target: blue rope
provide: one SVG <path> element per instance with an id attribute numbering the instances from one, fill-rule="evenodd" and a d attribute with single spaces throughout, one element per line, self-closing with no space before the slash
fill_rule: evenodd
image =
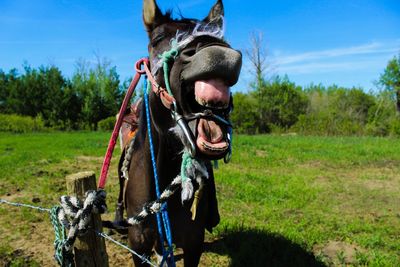
<path id="1" fill-rule="evenodd" d="M 169 218 L 167 208 L 167 204 L 165 203 L 162 210 L 161 215 L 157 212 L 157 218 L 158 232 L 160 236 L 160 240 L 163 254 L 163 258 L 160 266 L 162 266 L 167 259 L 170 254 L 169 266 L 175 267 L 175 262 L 173 252 L 172 241 L 172 237 Z M 158 176 L 156 163 L 153 142 L 151 127 L 149 106 L 148 91 L 152 85 L 145 80 L 145 85 L 143 89 L 144 95 L 143 93 L 145 103 L 146 117 L 148 132 L 151 158 L 154 177 L 157 197 L 158 199 L 160 196 L 160 191 L 158 181 Z M 168 251 L 165 250 L 164 245 L 164 237 L 161 222 L 162 220 L 165 232 L 168 245 Z M 146 83 L 147 85 L 147 91 L 146 88 Z"/>

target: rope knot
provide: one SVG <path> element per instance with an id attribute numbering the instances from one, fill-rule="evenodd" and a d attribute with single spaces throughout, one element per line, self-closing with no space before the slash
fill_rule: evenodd
<path id="1" fill-rule="evenodd" d="M 161 55 L 157 56 L 162 60 L 163 64 L 167 64 L 174 60 L 175 60 L 179 53 L 178 46 L 176 40 L 173 39 L 171 42 L 171 49 L 167 51 L 164 51 Z"/>
<path id="2" fill-rule="evenodd" d="M 169 49 L 171 50 L 165 51 L 158 57 L 163 60 L 161 61 L 165 64 L 171 63 L 170 62 L 175 60 L 179 53 L 178 49 L 173 48 Z"/>
<path id="3" fill-rule="evenodd" d="M 101 189 L 99 190 L 90 190 L 85 193 L 85 199 L 82 203 L 77 197 L 63 196 L 60 199 L 60 206 L 54 207 L 51 211 L 51 218 L 55 233 L 56 238 L 54 244 L 56 252 L 55 255 L 56 260 L 64 266 L 71 266 L 64 263 L 73 260 L 73 245 L 78 235 L 83 235 L 88 231 L 92 213 L 99 214 L 104 213 L 107 208 L 105 200 L 106 200 L 106 192 Z M 64 229 L 69 229 L 67 236 Z"/>
<path id="4" fill-rule="evenodd" d="M 206 166 L 204 162 L 196 158 L 191 158 L 189 151 L 184 151 L 182 156 L 181 173 L 180 175 L 182 180 L 182 188 L 181 197 L 182 203 L 191 199 L 192 199 L 194 190 L 193 183 L 194 179 L 199 185 L 202 184 L 202 179 L 206 178 L 206 180 L 209 176 Z"/>

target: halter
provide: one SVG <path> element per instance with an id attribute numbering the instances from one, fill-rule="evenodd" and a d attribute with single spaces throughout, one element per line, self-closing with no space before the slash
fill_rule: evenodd
<path id="1" fill-rule="evenodd" d="M 169 81 L 169 63 L 177 57 L 179 53 L 178 49 L 174 47 L 174 42 L 172 42 L 172 48 L 160 55 L 162 62 L 164 77 L 166 88 L 164 88 L 158 84 L 149 68 L 149 60 L 144 58 L 138 61 L 135 67 L 137 72 L 141 74 L 146 74 L 152 86 L 152 91 L 158 96 L 165 107 L 170 110 L 172 117 L 179 126 L 183 133 L 189 145 L 187 149 L 193 159 L 196 155 L 196 144 L 194 135 L 188 126 L 188 122 L 191 121 L 202 118 L 207 118 L 225 126 L 228 130 L 227 137 L 229 146 L 227 154 L 224 157 L 224 163 L 229 163 L 231 156 L 232 127 L 231 123 L 222 117 L 213 113 L 211 110 L 205 110 L 204 112 L 194 113 L 185 116 L 179 113 L 176 102 L 171 89 Z M 232 110 L 231 104 L 228 109 L 228 113 Z M 143 70 L 141 67 L 143 64 Z"/>
<path id="2" fill-rule="evenodd" d="M 149 67 L 149 58 L 143 58 L 137 61 L 135 65 L 136 74 L 130 84 L 120 109 L 119 114 L 125 114 L 126 109 L 141 76 L 142 75 L 146 75 L 148 80 L 151 84 L 152 91 L 158 96 L 165 107 L 170 110 L 173 119 L 182 131 L 189 146 L 187 149 L 193 159 L 196 155 L 196 144 L 194 135 L 188 126 L 188 122 L 196 119 L 205 118 L 210 119 L 223 125 L 227 128 L 227 132 L 226 136 L 229 145 L 228 150 L 224 157 L 224 162 L 227 163 L 230 161 L 232 150 L 232 127 L 231 123 L 222 117 L 214 113 L 210 110 L 206 110 L 203 112 L 190 114 L 186 116 L 179 113 L 176 102 L 171 89 L 169 81 L 169 63 L 174 60 L 178 56 L 179 51 L 173 41 L 171 44 L 172 48 L 170 50 L 166 51 L 160 56 L 162 63 L 166 88 L 163 88 L 155 79 Z M 123 119 L 123 116 L 118 116 L 111 136 L 103 163 L 100 175 L 98 187 L 100 189 L 104 189 L 107 177 L 108 170 L 111 162 L 112 155 Z M 229 106 L 228 114 L 232 108 L 232 105 Z"/>

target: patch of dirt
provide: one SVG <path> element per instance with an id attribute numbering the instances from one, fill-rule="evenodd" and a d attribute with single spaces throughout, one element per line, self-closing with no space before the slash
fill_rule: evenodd
<path id="1" fill-rule="evenodd" d="M 266 157 L 268 155 L 266 151 L 264 150 L 259 150 L 259 149 L 254 152 L 256 152 L 256 156 L 259 157 Z"/>
<path id="2" fill-rule="evenodd" d="M 363 252 L 364 250 L 358 246 L 354 244 L 349 244 L 344 242 L 338 241 L 330 241 L 324 245 L 317 245 L 313 247 L 314 255 L 321 255 L 325 258 L 328 259 L 328 263 L 334 265 L 341 265 L 345 264 L 347 265 L 355 263 L 357 253 Z"/>
<path id="3" fill-rule="evenodd" d="M 27 193 L 26 193 L 18 188 L 16 189 L 12 189 L 7 192 L 6 195 L 0 196 L 0 198 L 5 199 L 3 200 L 11 201 L 11 202 L 21 198 L 26 197 Z"/>
<path id="4" fill-rule="evenodd" d="M 315 160 L 311 160 L 309 161 L 308 161 L 304 163 L 299 164 L 298 167 L 307 169 L 312 168 L 317 168 L 319 169 L 325 166 L 323 164 L 321 161 Z"/>
<path id="5" fill-rule="evenodd" d="M 24 255 L 32 257 L 37 262 L 42 266 L 56 266 L 53 257 L 53 250 L 54 234 L 51 230 L 50 224 L 47 220 L 42 223 L 31 224 L 29 235 L 22 239 L 16 240 L 12 243 L 12 247 L 22 250 Z"/>
<path id="6" fill-rule="evenodd" d="M 330 198 L 330 203 L 337 212 L 349 214 L 367 214 L 373 212 L 379 212 L 383 209 L 399 210 L 396 204 L 399 200 L 398 191 L 400 187 L 400 176 L 395 170 L 387 168 L 379 169 L 372 167 L 366 168 L 355 168 L 350 170 L 344 169 L 338 169 L 335 173 L 328 176 L 317 176 L 314 180 L 313 185 L 322 189 L 326 195 L 321 195 L 322 198 Z"/>
<path id="7" fill-rule="evenodd" d="M 381 190 L 397 192 L 398 188 L 400 188 L 400 179 L 381 180 L 373 179 L 369 179 L 371 180 L 367 180 L 360 182 L 360 185 L 364 186 L 366 189 L 373 190 Z M 394 178 L 396 177 L 391 177 Z"/>
<path id="8" fill-rule="evenodd" d="M 102 162 L 103 161 L 103 157 L 86 156 L 85 156 L 78 156 L 77 155 L 76 160 L 81 161 L 98 161 Z"/>
<path id="9" fill-rule="evenodd" d="M 19 267 L 22 263 L 22 266 L 31 266 L 33 261 L 34 262 L 35 262 L 32 258 L 33 255 L 27 255 L 24 251 L 20 249 L 16 249 L 10 253 L 4 254 L 0 254 L 0 266 L 15 266 L 17 260 L 18 264 Z"/>

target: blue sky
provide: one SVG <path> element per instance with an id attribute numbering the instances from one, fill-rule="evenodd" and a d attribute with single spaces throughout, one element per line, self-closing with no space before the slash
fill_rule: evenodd
<path id="1" fill-rule="evenodd" d="M 263 34 L 273 73 L 282 75 L 287 74 L 291 80 L 302 86 L 312 83 L 328 85 L 335 84 L 342 86 L 362 86 L 366 90 L 375 88 L 373 81 L 378 79 L 388 60 L 400 53 L 400 0 L 394 0 L 284 0 L 280 1 L 256 0 L 252 1 L 234 0 L 225 0 L 226 37 L 232 46 L 243 51 L 250 48 L 250 33 L 257 31 Z M 146 55 L 147 39 L 141 19 L 142 0 L 122 0 L 118 1 L 100 0 L 0 0 L 0 68 L 6 71 L 15 67 L 20 69 L 25 60 L 34 67 L 42 65 L 53 64 L 59 67 L 65 75 L 72 75 L 77 59 L 95 60 L 95 54 L 110 59 L 120 75 L 122 80 L 132 75 L 135 61 L 139 58 Z M 171 8 L 176 11 L 180 10 L 185 17 L 204 18 L 215 0 L 159 0 L 158 3 L 162 10 Z M 244 57 L 244 65 L 239 83 L 233 89 L 246 91 L 252 79 L 248 57 Z"/>

